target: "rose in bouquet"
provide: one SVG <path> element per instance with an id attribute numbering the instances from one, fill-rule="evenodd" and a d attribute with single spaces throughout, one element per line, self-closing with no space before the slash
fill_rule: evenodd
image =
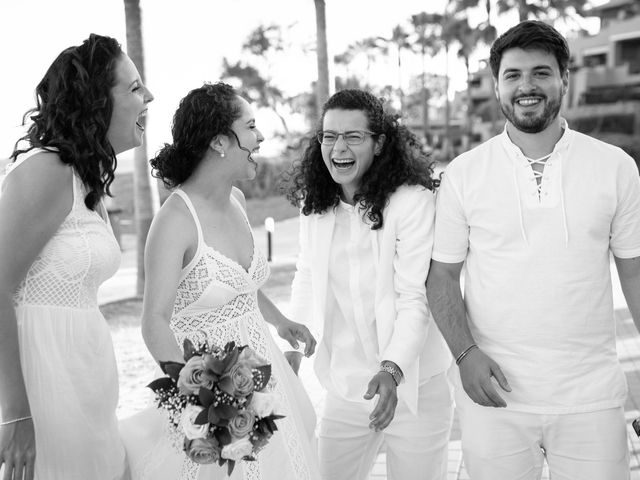
<path id="1" fill-rule="evenodd" d="M 277 414 L 277 397 L 265 389 L 271 376 L 271 366 L 247 346 L 236 346 L 234 342 L 229 342 L 223 347 L 204 345 L 197 348 L 188 340 L 184 341 L 185 364 L 173 362 L 161 362 L 161 367 L 167 376 L 154 380 L 149 386 L 155 393 L 159 408 L 166 409 L 172 429 L 184 437 L 183 444 L 186 455 L 194 462 L 200 464 L 218 463 L 222 467 L 226 462 L 229 476 L 238 460 L 252 461 L 260 450 L 265 447 L 277 428 L 275 421 L 284 417 Z"/>

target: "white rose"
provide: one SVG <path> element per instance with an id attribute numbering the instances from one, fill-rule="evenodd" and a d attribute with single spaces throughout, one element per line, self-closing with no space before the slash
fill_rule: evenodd
<path id="1" fill-rule="evenodd" d="M 196 425 L 194 422 L 197 417 L 204 408 L 200 406 L 192 405 L 187 405 L 181 416 L 181 426 L 186 437 L 191 440 L 199 438 L 206 438 L 210 424 Z"/>
<path id="2" fill-rule="evenodd" d="M 235 441 L 223 447 L 221 454 L 221 458 L 232 460 L 237 462 L 246 456 L 252 455 L 253 451 L 253 446 L 247 437 L 240 439 Z"/>
<path id="3" fill-rule="evenodd" d="M 254 392 L 249 406 L 255 413 L 259 418 L 263 418 L 275 413 L 278 406 L 278 401 L 276 397 L 273 393 L 268 393 Z"/>

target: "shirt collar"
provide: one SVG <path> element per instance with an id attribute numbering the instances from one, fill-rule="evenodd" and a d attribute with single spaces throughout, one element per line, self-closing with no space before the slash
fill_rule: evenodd
<path id="1" fill-rule="evenodd" d="M 563 129 L 563 133 L 561 137 L 555 145 L 552 154 L 558 152 L 567 150 L 570 145 L 574 135 L 574 131 L 569 128 L 568 123 L 565 118 L 560 117 L 561 128 Z M 518 157 L 522 156 L 523 154 L 519 147 L 512 142 L 507 132 L 507 124 L 505 121 L 505 126 L 500 136 L 501 142 L 507 151 L 508 152 Z"/>

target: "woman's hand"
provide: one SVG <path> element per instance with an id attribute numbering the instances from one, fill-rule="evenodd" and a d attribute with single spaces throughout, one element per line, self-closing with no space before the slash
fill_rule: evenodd
<path id="1" fill-rule="evenodd" d="M 34 467 L 36 451 L 35 448 L 35 437 L 32 419 L 27 419 L 18 422 L 0 426 L 0 467 L 4 467 L 4 473 L 3 480 L 33 480 L 34 476 Z"/>
<path id="2" fill-rule="evenodd" d="M 279 336 L 289 342 L 294 349 L 298 349 L 299 345 L 299 341 L 305 344 L 304 355 L 307 357 L 311 356 L 315 351 L 316 343 L 315 339 L 306 326 L 282 317 L 276 327 Z"/>

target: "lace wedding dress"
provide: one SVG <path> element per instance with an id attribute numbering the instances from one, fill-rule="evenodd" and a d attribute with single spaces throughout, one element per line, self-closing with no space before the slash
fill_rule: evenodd
<path id="1" fill-rule="evenodd" d="M 257 456 L 257 461 L 242 461 L 237 463 L 231 479 L 256 480 L 314 480 L 319 478 L 314 434 L 316 419 L 313 407 L 306 392 L 274 342 L 258 307 L 257 291 L 269 276 L 269 267 L 264 255 L 255 248 L 251 263 L 248 270 L 205 243 L 196 210 L 185 192 L 178 190 L 174 193 L 182 198 L 192 214 L 198 233 L 198 247 L 193 259 L 182 271 L 170 326 L 180 346 L 186 337 L 196 344 L 207 342 L 222 346 L 230 341 L 249 346 L 272 365 L 272 380 L 267 387 L 279 397 L 283 419 L 277 420 L 278 429 L 271 438 L 269 443 Z M 198 465 L 188 460 L 182 451 L 181 438 L 172 438 L 162 413 L 153 407 L 121 423 L 121 428 L 127 449 L 133 480 L 161 479 L 166 480 L 221 479 L 228 478 L 226 466 L 210 465 Z"/>
<path id="2" fill-rule="evenodd" d="M 115 480 L 123 477 L 126 462 L 115 413 L 118 400 L 118 376 L 110 332 L 97 304 L 97 290 L 99 285 L 116 272 L 120 261 L 120 250 L 109 224 L 96 212 L 88 209 L 84 203 L 86 192 L 83 183 L 73 172 L 73 202 L 71 210 L 59 228 L 34 261 L 14 295 L 14 302 L 17 318 L 21 364 L 35 430 L 36 442 L 35 478 L 41 480 Z M 33 155 L 42 151 L 35 148 L 7 167 L 7 176 Z"/>

